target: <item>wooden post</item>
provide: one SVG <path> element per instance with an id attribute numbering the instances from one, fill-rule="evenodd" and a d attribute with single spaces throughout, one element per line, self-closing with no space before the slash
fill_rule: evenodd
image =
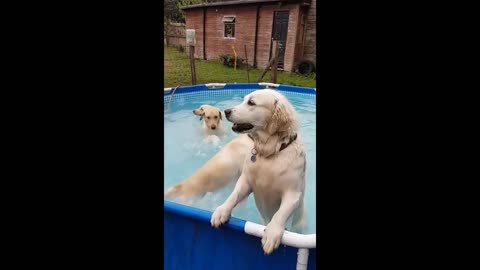
<path id="1" fill-rule="evenodd" d="M 245 51 L 246 64 L 247 72 L 247 77 L 248 83 L 250 83 L 249 76 L 249 71 L 248 62 L 247 47 L 248 46 L 244 45 Z"/>
<path id="2" fill-rule="evenodd" d="M 274 40 L 273 43 L 273 50 L 274 60 L 272 68 L 271 83 L 276 83 L 277 74 L 278 56 L 279 49 L 278 48 L 278 42 Z"/>
<path id="3" fill-rule="evenodd" d="M 232 49 L 234 53 L 234 71 L 236 71 L 237 63 L 237 55 L 235 50 L 234 45 L 232 45 Z"/>
<path id="4" fill-rule="evenodd" d="M 257 81 L 257 82 L 261 82 L 262 79 L 270 67 L 273 63 L 273 62 L 275 59 L 276 58 L 272 58 L 265 68 L 262 73 L 259 77 Z"/>
<path id="5" fill-rule="evenodd" d="M 271 59 L 262 73 L 259 77 L 257 81 L 257 82 L 261 82 L 262 79 L 270 67 L 271 67 L 278 57 L 279 52 L 280 51 L 275 49 L 276 55 L 274 53 L 274 55 Z M 273 46 L 277 47 L 276 46 L 276 41 L 273 41 Z"/>
<path id="6" fill-rule="evenodd" d="M 192 81 L 192 85 L 196 85 L 196 80 L 195 63 L 194 52 L 195 46 L 189 46 L 190 59 L 191 75 Z"/>

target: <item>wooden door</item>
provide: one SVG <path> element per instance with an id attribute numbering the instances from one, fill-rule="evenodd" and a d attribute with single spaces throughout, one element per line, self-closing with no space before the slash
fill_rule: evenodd
<path id="1" fill-rule="evenodd" d="M 272 39 L 278 41 L 279 57 L 278 64 L 278 68 L 284 68 L 284 59 L 286 43 L 287 39 L 288 27 L 289 15 L 289 11 L 275 11 L 274 16 L 272 35 Z"/>

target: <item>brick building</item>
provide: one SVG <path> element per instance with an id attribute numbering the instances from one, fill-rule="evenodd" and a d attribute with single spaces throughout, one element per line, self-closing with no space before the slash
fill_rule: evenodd
<path id="1" fill-rule="evenodd" d="M 182 8 L 185 12 L 186 29 L 195 29 L 195 57 L 203 59 L 218 59 L 220 55 L 227 54 L 233 55 L 232 46 L 234 46 L 238 57 L 245 59 L 245 44 L 247 47 L 248 63 L 259 68 L 265 68 L 269 61 L 272 51 L 272 39 L 278 40 L 280 52 L 279 68 L 288 71 L 292 71 L 298 62 L 305 59 L 316 63 L 316 29 L 315 10 L 316 0 L 237 0 L 239 1 L 218 2 L 193 5 Z"/>

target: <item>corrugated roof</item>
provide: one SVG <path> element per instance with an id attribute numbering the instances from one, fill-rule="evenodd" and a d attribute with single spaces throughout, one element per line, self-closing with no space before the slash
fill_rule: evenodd
<path id="1" fill-rule="evenodd" d="M 309 4 L 311 0 L 236 0 L 234 1 L 219 2 L 205 3 L 187 6 L 180 8 L 183 10 L 199 8 L 208 7 L 224 6 L 235 5 L 245 5 L 249 4 L 266 3 L 284 2 L 287 3 L 300 3 L 304 2 Z"/>

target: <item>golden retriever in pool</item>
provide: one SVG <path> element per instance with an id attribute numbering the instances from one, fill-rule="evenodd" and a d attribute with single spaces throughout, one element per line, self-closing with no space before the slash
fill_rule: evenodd
<path id="1" fill-rule="evenodd" d="M 224 134 L 224 131 L 222 123 L 222 111 L 218 108 L 205 104 L 194 110 L 193 109 L 193 114 L 200 116 L 200 120 L 203 120 L 202 128 L 205 135 L 215 135 L 219 136 Z"/>
<path id="2" fill-rule="evenodd" d="M 288 219 L 294 228 L 301 228 L 304 223 L 304 200 L 306 157 L 304 146 L 298 133 L 298 128 L 296 112 L 285 96 L 274 90 L 258 90 L 246 96 L 241 104 L 224 111 L 227 120 L 233 123 L 232 130 L 238 133 L 247 134 L 252 139 L 254 144 L 251 151 L 243 161 L 242 171 L 233 191 L 224 203 L 216 208 L 211 218 L 211 225 L 216 228 L 227 222 L 234 207 L 252 192 L 258 209 L 266 226 L 265 232 L 261 240 L 264 253 L 268 255 L 274 251 L 280 244 Z"/>
<path id="3" fill-rule="evenodd" d="M 279 246 L 288 219 L 296 229 L 303 227 L 304 217 L 304 205 L 305 171 L 306 163 L 304 146 L 299 135 L 295 110 L 285 97 L 277 91 L 271 90 L 260 90 L 247 95 L 241 104 L 225 111 L 226 118 L 233 123 L 232 130 L 241 134 L 225 146 L 211 159 L 203 166 L 186 179 L 166 191 L 164 195 L 166 199 L 176 198 L 183 201 L 202 196 L 207 192 L 212 192 L 232 182 L 237 181 L 234 191 L 225 202 L 214 211 L 211 220 L 212 226 L 218 227 L 226 222 L 235 206 L 253 192 L 257 207 L 266 225 L 265 233 L 262 239 L 262 245 L 265 253 L 269 254 Z"/>
<path id="4" fill-rule="evenodd" d="M 242 134 L 231 141 L 227 144 L 216 154 L 201 167 L 190 176 L 179 183 L 167 189 L 164 194 L 164 199 L 175 200 L 182 203 L 191 204 L 194 199 L 203 197 L 208 192 L 213 192 L 228 185 L 230 183 L 234 183 L 239 178 L 242 171 L 243 163 L 253 146 L 253 142 L 246 134 Z"/>

